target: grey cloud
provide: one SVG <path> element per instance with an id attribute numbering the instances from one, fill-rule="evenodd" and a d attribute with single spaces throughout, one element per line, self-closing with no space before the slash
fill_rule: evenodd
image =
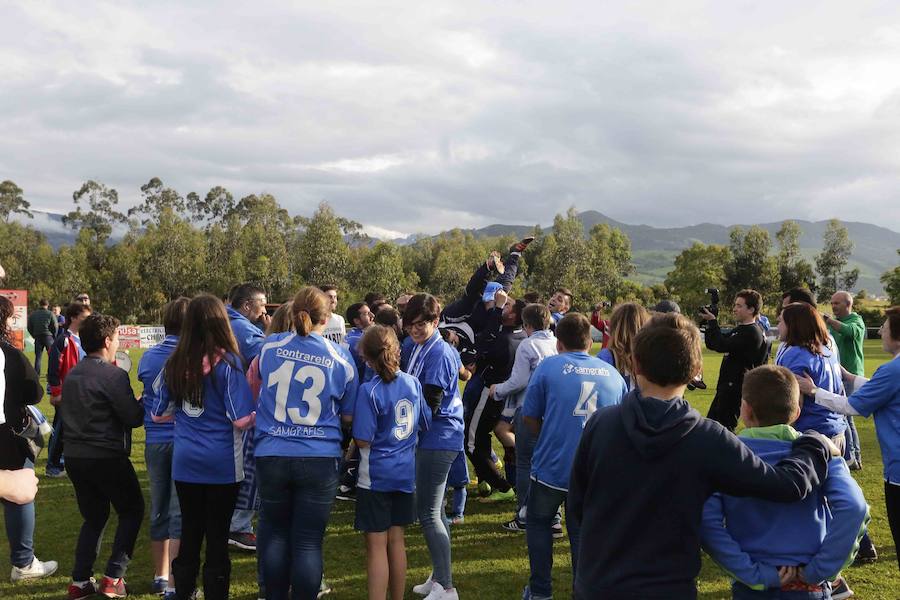
<path id="1" fill-rule="evenodd" d="M 224 184 L 237 195 L 271 191 L 294 213 L 308 213 L 324 198 L 341 213 L 374 225 L 408 232 L 503 222 L 547 224 L 568 205 L 596 209 L 622 221 L 658 225 L 845 216 L 851 202 L 854 219 L 900 228 L 900 206 L 895 201 L 900 95 L 879 81 L 877 68 L 898 58 L 900 43 L 884 26 L 898 15 L 878 5 L 808 4 L 773 7 L 702 2 L 632 4 L 628 8 L 564 2 L 558 5 L 388 3 L 375 6 L 335 3 L 286 6 L 264 2 L 256 5 L 196 3 L 86 5 L 86 31 L 60 31 L 60 16 L 51 9 L 11 11 L 12 36 L 0 42 L 1 75 L 0 126 L 0 177 L 15 179 L 35 205 L 64 211 L 72 191 L 85 178 L 98 178 L 118 188 L 124 201 L 137 201 L 139 186 L 155 175 L 185 193 Z M 104 24 L 110 40 L 88 34 Z"/>

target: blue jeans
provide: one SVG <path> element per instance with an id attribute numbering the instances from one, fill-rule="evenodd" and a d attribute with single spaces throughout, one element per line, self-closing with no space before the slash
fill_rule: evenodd
<path id="1" fill-rule="evenodd" d="M 515 433 L 516 465 L 516 491 L 518 506 L 518 515 L 521 520 L 522 508 L 526 506 L 531 482 L 531 464 L 533 452 L 538 438 L 525 423 L 521 407 L 516 410 L 514 419 Z"/>
<path id="2" fill-rule="evenodd" d="M 148 473 L 151 509 L 149 517 L 150 537 L 151 541 L 163 541 L 169 539 L 179 540 L 181 536 L 181 515 L 177 492 L 172 477 L 173 442 L 166 443 L 150 443 L 145 446 L 145 461 Z"/>
<path id="3" fill-rule="evenodd" d="M 732 596 L 733 600 L 831 600 L 830 584 L 826 583 L 822 592 L 788 591 L 782 591 L 776 588 L 771 588 L 764 591 L 755 591 L 738 582 L 734 582 L 732 586 Z"/>
<path id="4" fill-rule="evenodd" d="M 20 505 L 3 500 L 5 523 L 7 537 L 10 547 L 10 564 L 17 567 L 28 567 L 34 559 L 33 542 L 33 536 L 35 524 L 35 507 L 33 502 L 24 505 Z M 33 469 L 35 464 L 30 460 L 26 459 L 23 468 Z"/>
<path id="5" fill-rule="evenodd" d="M 338 483 L 338 458 L 257 457 L 256 467 L 261 504 L 257 553 L 263 564 L 263 578 L 266 583 L 266 592 L 268 600 L 286 600 L 289 596 L 295 600 L 317 597 L 323 572 L 322 543 L 332 508 Z"/>
<path id="6" fill-rule="evenodd" d="M 566 491 L 555 489 L 536 481 L 532 481 L 529 492 L 527 511 L 527 523 L 526 536 L 531 573 L 529 581 L 529 589 L 535 597 L 552 597 L 552 586 L 553 542 L 551 526 L 561 504 L 565 502 L 567 495 Z M 572 560 L 573 581 L 576 572 L 579 538 L 579 531 L 574 522 L 567 521 Z"/>
<path id="7" fill-rule="evenodd" d="M 466 486 L 462 486 L 453 489 L 451 507 L 451 518 L 464 517 L 465 509 L 467 498 L 467 490 Z"/>
<path id="8" fill-rule="evenodd" d="M 858 433 L 852 416 L 847 416 L 846 418 L 848 426 L 845 432 L 846 445 L 844 455 L 845 460 L 849 463 L 855 461 L 859 464 L 861 464 L 861 447 Z"/>
<path id="9" fill-rule="evenodd" d="M 417 512 L 431 559 L 433 572 L 433 580 L 448 589 L 452 587 L 451 550 L 449 522 L 444 511 L 444 498 L 449 471 L 459 451 L 427 450 L 419 449 L 417 453 L 416 466 L 416 492 Z"/>
<path id="10" fill-rule="evenodd" d="M 22 568 L 30 565 L 34 559 L 33 542 L 33 536 L 35 524 L 35 507 L 33 502 L 21 506 L 3 499 L 6 533 L 10 548 L 10 563 L 14 566 Z"/>

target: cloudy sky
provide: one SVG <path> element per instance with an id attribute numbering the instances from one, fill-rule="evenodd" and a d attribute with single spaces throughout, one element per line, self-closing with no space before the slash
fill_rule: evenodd
<path id="1" fill-rule="evenodd" d="M 546 224 L 567 206 L 598 210 L 620 221 L 661 226 L 838 217 L 900 228 L 900 6 L 895 2 L 595 2 L 252 2 L 117 2 L 40 3 L 0 1 L 0 178 L 18 182 L 35 208 L 68 211 L 72 193 L 86 179 L 96 179 L 118 189 L 126 206 L 137 202 L 140 186 L 155 175 L 184 194 L 223 184 L 237 196 L 268 191 L 293 213 L 309 215 L 320 200 L 327 200 L 341 214 L 366 223 L 374 234 L 426 232 L 499 223 Z"/>

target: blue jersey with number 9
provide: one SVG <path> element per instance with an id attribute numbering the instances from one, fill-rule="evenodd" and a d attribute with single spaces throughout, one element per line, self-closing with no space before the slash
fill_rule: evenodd
<path id="1" fill-rule="evenodd" d="M 398 372 L 395 379 L 387 383 L 378 375 L 360 386 L 357 398 L 352 432 L 354 439 L 369 442 L 368 447 L 360 448 L 360 460 L 357 485 L 361 488 L 381 492 L 401 492 L 412 493 L 415 489 L 415 456 L 419 432 L 429 428 L 431 410 L 424 404 L 421 385 L 417 379 L 403 372 Z"/>
<path id="2" fill-rule="evenodd" d="M 339 457 L 341 453 L 341 416 L 352 415 L 357 391 L 357 377 L 353 361 L 346 350 L 315 333 L 303 336 L 292 333 L 279 333 L 267 337 L 259 356 L 259 372 L 261 384 L 256 421 L 255 456 L 307 457 Z"/>

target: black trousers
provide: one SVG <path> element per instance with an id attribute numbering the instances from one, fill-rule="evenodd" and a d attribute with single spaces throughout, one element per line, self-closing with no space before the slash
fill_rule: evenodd
<path id="1" fill-rule="evenodd" d="M 726 428 L 733 432 L 737 425 L 740 413 L 741 393 L 740 386 L 731 386 L 736 389 L 736 393 L 731 389 L 717 389 L 716 393 L 707 415 L 707 418 L 717 421 Z"/>
<path id="2" fill-rule="evenodd" d="M 63 423 L 60 406 L 56 406 L 52 425 L 53 429 L 48 445 L 48 452 L 47 467 L 61 468 L 64 445 L 63 440 L 64 436 Z"/>
<path id="3" fill-rule="evenodd" d="M 182 517 L 182 531 L 179 553 L 172 566 L 178 600 L 188 600 L 195 590 L 197 577 L 200 571 L 200 553 L 204 538 L 206 539 L 206 555 L 203 567 L 203 583 L 204 597 L 208 600 L 227 600 L 229 593 L 231 564 L 228 551 L 228 538 L 231 520 L 241 483 L 221 484 L 203 484 L 175 481 Z"/>
<path id="4" fill-rule="evenodd" d="M 898 568 L 900 568 L 900 485 L 895 485 L 885 482 L 885 499 L 888 519 L 893 539 L 894 545 L 897 550 L 896 554 L 898 563 Z"/>
<path id="5" fill-rule="evenodd" d="M 68 457 L 66 463 L 69 477 L 75 489 L 78 508 L 84 520 L 77 541 L 72 577 L 73 581 L 86 581 L 93 575 L 94 563 L 97 557 L 104 530 L 110 514 L 110 504 L 118 514 L 118 522 L 111 552 L 104 575 L 114 578 L 123 577 L 133 554 L 135 544 L 142 522 L 144 511 L 144 501 L 140 485 L 130 460 L 126 457 L 102 459 Z"/>
<path id="6" fill-rule="evenodd" d="M 491 438 L 492 432 L 498 421 L 503 407 L 503 403 L 486 397 L 487 387 L 482 385 L 480 377 L 476 375 L 468 382 L 464 395 L 470 396 L 463 401 L 468 400 L 465 422 L 465 451 L 472 463 L 479 481 L 486 481 L 494 489 L 505 492 L 511 488 L 510 484 L 499 471 L 491 455 L 492 451 Z"/>

